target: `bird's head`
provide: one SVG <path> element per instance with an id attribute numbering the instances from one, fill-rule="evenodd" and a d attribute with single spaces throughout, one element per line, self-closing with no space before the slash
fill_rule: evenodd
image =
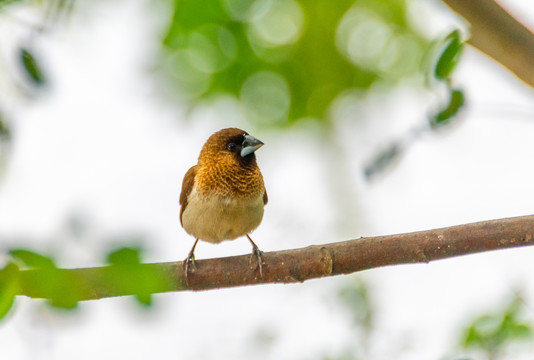
<path id="1" fill-rule="evenodd" d="M 236 164 L 243 166 L 255 164 L 255 151 L 265 144 L 241 129 L 234 128 L 225 128 L 211 135 L 206 142 L 203 147 L 199 157 L 199 164 L 205 162 L 210 162 L 214 161 L 219 163 Z"/>

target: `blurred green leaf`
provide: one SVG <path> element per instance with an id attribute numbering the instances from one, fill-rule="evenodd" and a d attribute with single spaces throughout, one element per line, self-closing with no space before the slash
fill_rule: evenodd
<path id="1" fill-rule="evenodd" d="M 406 0 L 375 1 L 371 0 L 304 1 L 299 0 L 175 0 L 172 20 L 163 42 L 165 53 L 163 68 L 169 75 L 164 78 L 175 83 L 191 103 L 228 93 L 240 101 L 251 118 L 264 124 L 278 126 L 305 119 L 327 122 L 327 111 L 332 101 L 345 91 L 353 88 L 368 89 L 376 80 L 391 83 L 422 71 L 421 60 L 428 42 L 408 25 Z"/>
<path id="2" fill-rule="evenodd" d="M 109 281 L 124 289 L 129 289 L 134 294 L 141 305 L 149 306 L 152 304 L 151 291 L 153 287 L 152 282 L 156 282 L 160 280 L 156 273 L 150 270 L 141 263 L 141 249 L 132 247 L 124 247 L 111 252 L 108 256 L 108 262 L 116 268 L 112 276 Z"/>
<path id="3" fill-rule="evenodd" d="M 0 320 L 7 314 L 13 305 L 17 293 L 18 279 L 19 268 L 13 263 L 8 263 L 0 272 Z"/>
<path id="4" fill-rule="evenodd" d="M 23 47 L 19 48 L 19 56 L 21 64 L 25 70 L 29 77 L 35 85 L 41 86 L 45 84 L 46 80 L 43 72 L 34 55 L 30 51 L 30 50 Z"/>
<path id="5" fill-rule="evenodd" d="M 107 258 L 107 262 L 114 265 L 136 265 L 140 263 L 140 255 L 141 249 L 133 247 L 124 247 L 113 251 L 109 254 Z"/>
<path id="6" fill-rule="evenodd" d="M 456 66 L 459 60 L 463 46 L 460 33 L 458 30 L 455 30 L 446 37 L 445 41 L 446 45 L 437 62 L 435 70 L 435 77 L 441 80 L 445 80 L 449 78 L 452 72 Z"/>
<path id="7" fill-rule="evenodd" d="M 449 103 L 446 108 L 438 112 L 435 116 L 430 119 L 430 123 L 433 128 L 447 124 L 451 119 L 455 117 L 463 106 L 465 102 L 464 93 L 460 90 L 456 89 L 452 89 L 450 95 L 450 99 Z"/>
<path id="8" fill-rule="evenodd" d="M 387 168 L 395 161 L 397 160 L 402 153 L 402 148 L 399 143 L 393 142 L 386 148 L 381 151 L 365 166 L 364 170 L 364 174 L 367 180 L 370 180 L 378 174 L 383 172 Z"/>
<path id="9" fill-rule="evenodd" d="M 28 288 L 36 290 L 47 295 L 49 304 L 53 306 L 68 309 L 77 308 L 79 293 L 84 290 L 83 285 L 76 281 L 67 271 L 57 268 L 54 261 L 51 258 L 26 249 L 17 249 L 8 251 L 12 257 L 20 261 L 29 268 L 36 270 L 33 277 L 30 277 L 24 285 Z"/>
<path id="10" fill-rule="evenodd" d="M 533 325 L 527 321 L 524 315 L 524 301 L 521 295 L 517 295 L 505 305 L 503 309 L 491 314 L 484 314 L 474 319 L 470 325 L 464 330 L 461 343 L 464 348 L 471 348 L 485 351 L 491 357 L 503 350 L 505 346 L 513 342 L 530 340 L 534 340 L 534 336 Z"/>
<path id="11" fill-rule="evenodd" d="M 373 315 L 373 311 L 371 302 L 369 298 L 369 289 L 367 283 L 359 278 L 353 278 L 352 281 L 346 283 L 339 291 L 339 298 L 342 304 L 346 306 L 346 308 L 350 310 L 353 315 L 354 321 L 357 325 L 368 331 L 369 331 L 372 325 Z"/>
<path id="12" fill-rule="evenodd" d="M 10 255 L 24 263 L 27 266 L 31 268 L 56 268 L 54 261 L 50 258 L 32 251 L 23 249 L 17 249 L 15 250 L 10 250 Z"/>
<path id="13" fill-rule="evenodd" d="M 79 295 L 84 291 L 86 291 L 83 284 L 78 282 L 70 276 L 63 270 L 53 270 L 44 272 L 47 274 L 46 279 L 47 286 L 50 288 L 51 294 L 49 301 L 49 304 L 55 307 L 69 310 L 77 308 Z"/>
<path id="14" fill-rule="evenodd" d="M 52 268 L 37 268 L 21 271 L 20 280 L 20 285 L 29 296 L 36 293 L 37 297 L 47 299 L 47 303 L 52 306 L 65 309 L 72 309 L 77 308 L 78 300 L 87 297 L 91 290 L 86 282 L 76 276 L 76 272 L 68 269 Z"/>
<path id="15" fill-rule="evenodd" d="M 11 133 L 9 128 L 7 124 L 6 124 L 1 112 L 0 113 L 0 141 L 9 141 L 11 137 Z"/>

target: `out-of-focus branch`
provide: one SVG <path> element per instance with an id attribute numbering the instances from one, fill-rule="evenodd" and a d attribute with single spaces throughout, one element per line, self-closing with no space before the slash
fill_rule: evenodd
<path id="1" fill-rule="evenodd" d="M 290 250 L 265 253 L 263 257 L 263 277 L 258 276 L 257 261 L 250 261 L 250 255 L 202 260 L 197 260 L 197 269 L 189 275 L 189 283 L 185 281 L 182 262 L 147 264 L 142 265 L 148 274 L 152 274 L 142 292 L 153 293 L 184 290 L 202 290 L 268 283 L 287 283 L 302 282 L 309 279 L 348 273 L 390 265 L 427 262 L 440 259 L 492 250 L 534 245 L 534 216 L 519 217 L 474 223 L 420 232 L 366 238 Z M 46 283 L 51 271 L 60 272 L 60 278 L 66 280 L 59 285 L 66 292 L 72 291 L 69 283 L 82 285 L 86 290 L 70 296 L 74 300 L 78 301 L 135 294 L 139 279 L 132 276 L 127 283 L 116 283 L 110 282 L 118 271 L 124 271 L 128 269 L 109 266 L 83 269 L 41 269 L 25 270 L 20 273 L 18 294 L 36 298 L 48 298 L 52 296 L 48 287 L 31 286 L 27 285 Z M 57 298 L 57 288 L 53 291 Z"/>
<path id="2" fill-rule="evenodd" d="M 490 56 L 513 72 L 519 78 L 532 87 L 534 87 L 534 34 L 512 16 L 496 2 L 492 0 L 442 0 L 456 12 L 465 18 L 471 25 L 471 35 L 470 44 Z"/>

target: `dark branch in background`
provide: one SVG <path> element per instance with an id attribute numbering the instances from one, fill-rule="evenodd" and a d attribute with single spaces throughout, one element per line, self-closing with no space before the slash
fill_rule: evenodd
<path id="1" fill-rule="evenodd" d="M 78 301 L 126 295 L 148 296 L 152 293 L 186 290 L 202 290 L 268 283 L 288 283 L 301 282 L 310 279 L 355 272 L 390 265 L 414 263 L 425 263 L 435 260 L 493 250 L 534 245 L 534 216 L 519 217 L 474 223 L 432 230 L 395 235 L 364 238 L 331 244 L 309 246 L 305 248 L 265 253 L 263 257 L 263 278 L 259 277 L 256 261 L 250 262 L 250 255 L 202 260 L 197 260 L 197 269 L 189 275 L 188 285 L 184 281 L 183 262 L 140 264 L 135 274 L 127 264 L 81 269 L 59 269 L 55 268 L 23 270 L 19 272 L 16 294 L 37 298 L 51 298 L 55 302 L 67 297 L 74 304 Z M 59 279 L 53 286 L 47 283 L 50 278 Z"/>
<path id="2" fill-rule="evenodd" d="M 488 55 L 504 66 L 527 84 L 534 88 L 534 34 L 512 16 L 496 2 L 492 0 L 477 0 L 473 1 L 457 0 L 442 0 L 455 11 L 466 19 L 471 25 L 471 38 L 466 42 Z M 464 96 L 462 90 L 452 86 L 451 72 L 455 67 L 462 48 L 461 40 L 458 33 L 454 30 L 444 41 L 451 40 L 440 56 L 435 68 L 434 74 L 436 79 L 447 82 L 449 89 L 449 105 L 441 108 L 437 113 L 430 116 L 430 127 L 426 126 L 419 128 L 394 141 L 388 146 L 372 157 L 371 161 L 365 166 L 364 175 L 369 180 L 381 173 L 390 166 L 393 161 L 398 159 L 406 149 L 412 143 L 421 135 L 449 123 L 455 118 L 464 104 Z"/>
<path id="3" fill-rule="evenodd" d="M 478 0 L 474 1 L 458 0 L 442 0 L 456 12 L 465 18 L 471 25 L 471 38 L 468 42 L 473 46 L 490 56 L 510 70 L 519 78 L 532 87 L 534 87 L 534 34 L 503 9 L 498 3 L 492 0 Z"/>

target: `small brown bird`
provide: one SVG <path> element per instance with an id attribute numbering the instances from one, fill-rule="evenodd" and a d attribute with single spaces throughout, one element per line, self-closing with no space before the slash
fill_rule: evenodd
<path id="1" fill-rule="evenodd" d="M 258 227 L 262 220 L 265 205 L 268 199 L 262 175 L 256 161 L 255 151 L 265 144 L 241 129 L 234 128 L 225 128 L 211 135 L 204 145 L 200 153 L 197 164 L 189 169 L 184 177 L 180 199 L 180 221 L 186 232 L 197 239 L 184 263 L 186 277 L 189 271 L 189 266 L 195 268 L 194 250 L 199 240 L 215 243 L 247 236 L 253 247 L 252 256 L 257 256 L 260 275 L 262 277 L 262 253 L 248 234 Z"/>

